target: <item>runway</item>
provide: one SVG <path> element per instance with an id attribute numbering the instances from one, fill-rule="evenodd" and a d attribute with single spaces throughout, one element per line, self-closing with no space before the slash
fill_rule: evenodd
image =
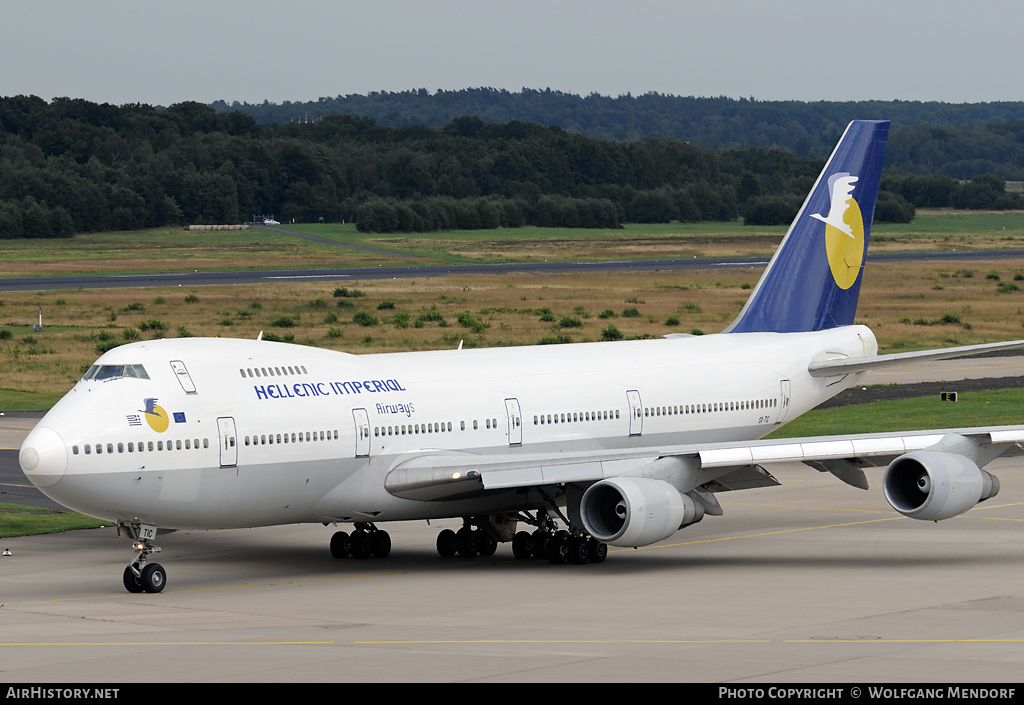
<path id="1" fill-rule="evenodd" d="M 1020 681 L 1023 664 L 1024 479 L 996 463 L 1004 492 L 961 517 L 938 524 L 916 522 L 889 511 L 879 490 L 879 471 L 871 471 L 872 489 L 865 493 L 800 465 L 777 472 L 783 486 L 721 496 L 727 515 L 709 518 L 648 549 L 614 549 L 601 565 L 563 566 L 513 559 L 506 545 L 491 559 L 440 559 L 432 546 L 438 528 L 453 522 L 388 525 L 395 544 L 387 560 L 332 560 L 327 545 L 332 528 L 301 525 L 237 531 L 178 532 L 161 539 L 169 586 L 159 595 L 128 595 L 119 584 L 129 547 L 109 528 L 7 540 L 12 556 L 0 558 L 0 668 L 9 683 L 268 682 L 622 682 L 650 681 L 742 683 L 988 683 Z"/>
<path id="2" fill-rule="evenodd" d="M 0 278 L 0 291 L 39 291 L 108 288 L 221 285 L 268 283 L 284 281 L 333 280 L 364 280 L 443 276 L 456 274 L 533 273 L 584 273 L 617 271 L 672 271 L 698 269 L 765 267 L 769 257 L 727 257 L 723 258 L 706 258 L 569 262 L 497 263 L 374 267 L 330 269 L 259 270 L 138 274 L 12 277 Z M 962 250 L 958 251 L 868 253 L 867 262 L 999 260 L 1024 258 L 1024 250 Z"/>

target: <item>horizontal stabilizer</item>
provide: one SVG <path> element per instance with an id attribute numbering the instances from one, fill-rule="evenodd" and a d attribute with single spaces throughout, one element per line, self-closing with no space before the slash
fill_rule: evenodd
<path id="1" fill-rule="evenodd" d="M 812 377 L 831 377 L 916 362 L 945 359 L 1007 349 L 1024 347 L 1024 340 L 1013 341 L 938 349 L 885 355 L 863 358 L 845 358 L 812 362 L 807 368 Z"/>

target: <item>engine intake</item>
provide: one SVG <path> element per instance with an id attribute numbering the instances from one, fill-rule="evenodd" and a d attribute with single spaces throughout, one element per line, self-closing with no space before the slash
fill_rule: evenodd
<path id="1" fill-rule="evenodd" d="M 648 545 L 667 538 L 684 526 L 700 521 L 704 515 L 704 506 L 666 482 L 652 479 L 623 477 L 604 480 L 594 484 L 583 495 L 580 507 L 581 519 L 587 532 L 599 541 L 613 546 L 632 547 Z"/>
<path id="2" fill-rule="evenodd" d="M 978 502 L 995 496 L 999 490 L 998 478 L 978 468 L 976 464 L 965 456 L 937 451 L 916 451 L 899 456 L 888 466 L 883 479 L 884 494 L 891 506 L 905 516 L 916 519 L 937 521 L 959 515 L 974 507 Z"/>

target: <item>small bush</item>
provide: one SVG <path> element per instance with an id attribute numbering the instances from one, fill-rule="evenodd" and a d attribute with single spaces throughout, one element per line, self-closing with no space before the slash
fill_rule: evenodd
<path id="1" fill-rule="evenodd" d="M 384 300 L 377 306 L 377 310 L 395 310 L 396 306 L 395 302 L 390 300 Z"/>
<path id="2" fill-rule="evenodd" d="M 611 325 L 602 330 L 602 340 L 607 341 L 615 341 L 623 339 L 623 333 L 616 327 Z"/>
<path id="3" fill-rule="evenodd" d="M 357 298 L 365 296 L 365 293 L 359 290 L 354 289 L 350 290 L 345 287 L 337 287 L 333 293 L 333 297 L 338 298 Z"/>
<path id="4" fill-rule="evenodd" d="M 296 323 L 294 319 L 288 316 L 282 316 L 271 322 L 271 326 L 286 328 L 295 327 Z"/>
<path id="5" fill-rule="evenodd" d="M 359 311 L 353 317 L 353 321 L 360 326 L 368 327 L 377 325 L 380 321 L 375 316 L 365 311 Z"/>
<path id="6" fill-rule="evenodd" d="M 627 318 L 636 318 L 640 317 L 639 311 L 635 307 L 631 307 L 623 310 L 622 317 Z"/>
<path id="7" fill-rule="evenodd" d="M 665 325 L 670 326 L 676 326 L 680 325 L 680 321 L 677 317 L 673 316 L 669 316 L 666 320 Z"/>
<path id="8" fill-rule="evenodd" d="M 191 293 L 185 297 L 184 300 L 187 303 L 195 303 L 199 302 L 199 297 L 193 293 Z"/>
<path id="9" fill-rule="evenodd" d="M 581 319 L 574 317 L 566 316 L 561 318 L 558 324 L 560 328 L 579 328 L 583 326 Z"/>
<path id="10" fill-rule="evenodd" d="M 598 317 L 601 319 L 607 319 L 617 317 L 617 314 L 613 310 L 609 308 L 601 312 Z"/>

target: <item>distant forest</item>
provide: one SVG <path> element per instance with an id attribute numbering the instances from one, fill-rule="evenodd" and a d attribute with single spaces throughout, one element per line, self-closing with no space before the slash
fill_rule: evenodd
<path id="1" fill-rule="evenodd" d="M 306 105 L 212 106 L 188 101 L 165 108 L 134 104 L 117 106 L 61 97 L 50 102 L 31 96 L 0 97 L 0 238 L 67 237 L 77 232 L 136 229 L 193 223 L 237 223 L 264 214 L 299 222 L 355 222 L 361 231 L 401 232 L 526 226 L 616 227 L 626 222 L 733 220 L 742 215 L 746 223 L 786 223 L 793 217 L 849 116 L 870 117 L 900 116 L 908 122 L 894 125 L 875 219 L 907 222 L 919 207 L 1004 209 L 1024 207 L 1021 197 L 1005 193 L 1005 179 L 1024 179 L 1024 167 L 1017 158 L 1024 134 L 1023 104 L 954 105 L 902 103 L 781 103 L 647 96 L 607 99 L 554 93 L 477 90 L 429 95 L 425 91 L 321 100 L 315 121 L 290 121 L 271 114 L 271 108 L 308 112 Z M 357 97 L 366 105 L 391 105 L 382 118 L 328 113 L 328 104 L 353 113 Z M 538 105 L 530 120 L 500 116 L 503 101 L 509 109 L 529 103 Z M 551 106 L 570 105 L 574 123 L 564 126 L 551 123 Z M 490 100 L 490 109 L 459 102 Z M 690 124 L 694 133 L 675 133 Z"/>

